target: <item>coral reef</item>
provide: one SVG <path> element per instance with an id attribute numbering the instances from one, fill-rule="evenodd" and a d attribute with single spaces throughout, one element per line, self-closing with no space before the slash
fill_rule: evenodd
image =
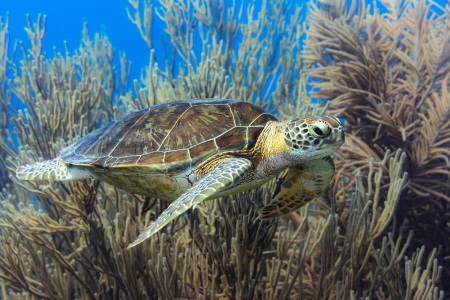
<path id="1" fill-rule="evenodd" d="M 341 176 L 351 178 L 355 168 L 360 168 L 364 177 L 369 171 L 366 162 L 371 157 L 379 161 L 387 149 L 393 151 L 400 149 L 406 153 L 404 169 L 408 174 L 407 180 L 401 189 L 393 223 L 390 230 L 397 233 L 403 227 L 414 231 L 412 249 L 425 245 L 430 252 L 437 248 L 437 255 L 444 264 L 445 281 L 450 282 L 450 220 L 450 162 L 449 158 L 450 136 L 450 32 L 449 7 L 443 8 L 425 1 L 382 1 L 387 12 L 381 15 L 376 8 L 371 12 L 369 7 L 361 4 L 357 13 L 355 3 L 350 8 L 344 0 L 333 4 L 322 2 L 312 5 L 310 12 L 310 31 L 304 54 L 305 63 L 311 66 L 307 71 L 315 88 L 314 97 L 332 100 L 329 113 L 343 116 L 349 125 L 349 136 L 341 152 L 337 154 L 340 162 L 345 164 L 340 167 Z M 346 198 L 347 187 L 337 190 L 337 181 L 334 188 L 336 199 Z M 390 184 L 386 174 L 382 185 Z"/>
<path id="2" fill-rule="evenodd" d="M 45 28 L 45 16 L 26 27 L 32 48 L 20 47 L 23 57 L 19 65 L 14 64 L 8 53 L 8 25 L 0 21 L 0 174 L 2 190 L 0 197 L 0 294 L 3 299 L 432 299 L 444 299 L 449 291 L 444 282 L 450 278 L 449 176 L 450 96 L 448 92 L 450 47 L 449 10 L 424 1 L 382 1 L 388 12 L 382 13 L 360 1 L 318 1 L 310 4 L 305 22 L 301 9 L 287 0 L 263 1 L 260 12 L 253 5 L 228 7 L 220 0 L 159 0 L 162 9 L 155 10 L 150 1 L 129 0 L 129 16 L 148 45 L 151 59 L 140 80 L 134 80 L 134 93 L 127 92 L 129 63 L 123 54 L 118 72 L 112 64 L 113 50 L 106 36 L 97 34 L 92 39 L 85 27 L 79 51 L 47 57 L 41 51 Z M 345 118 L 347 126 L 347 142 L 336 155 L 336 177 L 326 194 L 298 212 L 276 221 L 259 221 L 259 208 L 270 200 L 283 176 L 259 189 L 200 205 L 136 248 L 126 250 L 127 245 L 160 214 L 167 204 L 156 199 L 130 194 L 94 180 L 66 183 L 17 181 L 14 171 L 17 165 L 55 157 L 61 148 L 121 115 L 158 103 L 199 97 L 220 97 L 251 101 L 286 118 L 327 112 Z M 167 43 L 164 67 L 154 60 L 152 24 L 155 15 L 166 22 Z M 325 106 L 311 105 L 306 84 L 313 86 L 312 98 L 330 100 Z M 193 52 L 194 38 L 203 42 L 203 52 L 199 55 Z M 20 101 L 27 109 L 17 111 L 12 103 Z"/>

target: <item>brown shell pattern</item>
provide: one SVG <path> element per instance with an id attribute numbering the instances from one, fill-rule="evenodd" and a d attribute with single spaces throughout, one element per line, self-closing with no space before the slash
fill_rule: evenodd
<path id="1" fill-rule="evenodd" d="M 223 151 L 249 149 L 253 147 L 266 122 L 277 119 L 259 107 L 249 103 L 240 101 L 219 99 L 198 99 L 192 100 L 178 101 L 154 106 L 129 114 L 93 132 L 62 150 L 61 154 L 66 163 L 104 168 L 133 168 L 146 167 L 146 172 L 172 174 L 194 167 L 210 156 Z"/>

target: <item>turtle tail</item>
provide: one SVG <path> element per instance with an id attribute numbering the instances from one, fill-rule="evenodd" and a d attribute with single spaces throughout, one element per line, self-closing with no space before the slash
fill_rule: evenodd
<path id="1" fill-rule="evenodd" d="M 37 181 L 41 180 L 60 181 L 71 181 L 89 178 L 93 177 L 89 172 L 82 168 L 78 167 L 65 163 L 61 157 L 58 157 L 54 159 L 38 162 L 17 167 L 16 174 L 17 178 L 24 180 Z"/>

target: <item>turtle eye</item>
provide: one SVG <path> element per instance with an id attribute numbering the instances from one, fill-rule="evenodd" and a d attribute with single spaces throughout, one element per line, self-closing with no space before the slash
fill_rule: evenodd
<path id="1" fill-rule="evenodd" d="M 331 133 L 331 129 L 329 125 L 325 122 L 321 120 L 317 120 L 312 124 L 310 126 L 310 131 L 314 136 L 322 138 L 326 137 Z"/>
<path id="2" fill-rule="evenodd" d="M 317 134 L 315 135 L 322 136 L 323 134 L 322 130 L 318 127 L 316 126 L 312 126 L 313 131 Z"/>

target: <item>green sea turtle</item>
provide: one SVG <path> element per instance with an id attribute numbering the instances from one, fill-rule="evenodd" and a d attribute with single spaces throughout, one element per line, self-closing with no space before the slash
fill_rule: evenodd
<path id="1" fill-rule="evenodd" d="M 132 193 L 150 196 L 173 202 L 129 247 L 139 244 L 182 213 L 201 202 L 252 189 L 263 184 L 289 167 L 288 174 L 277 196 L 261 212 L 261 219 L 273 219 L 296 210 L 323 193 L 334 174 L 334 165 L 330 155 L 344 143 L 344 129 L 337 118 L 323 115 L 280 122 L 276 118 L 259 107 L 246 102 L 222 99 L 196 99 L 156 105 L 127 115 L 89 134 L 61 151 L 61 155 L 54 159 L 21 166 L 17 170 L 16 174 L 19 179 L 69 181 L 90 178 L 95 178 Z"/>

